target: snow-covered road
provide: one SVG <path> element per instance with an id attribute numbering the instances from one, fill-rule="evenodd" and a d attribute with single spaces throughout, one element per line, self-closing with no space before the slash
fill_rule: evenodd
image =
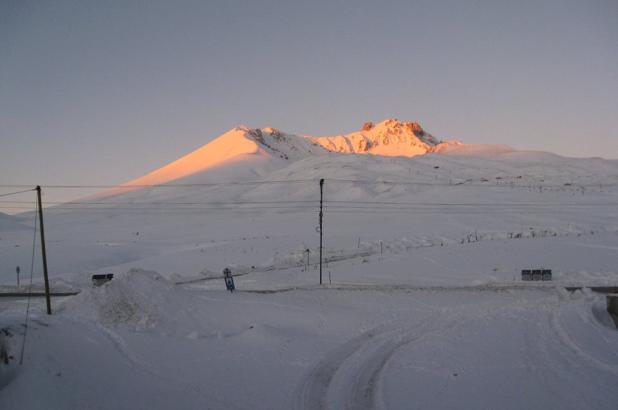
<path id="1" fill-rule="evenodd" d="M 478 408 L 587 408 L 612 409 L 618 395 L 613 387 L 618 380 L 618 335 L 603 307 L 603 296 L 579 291 L 572 294 L 558 289 L 390 289 L 302 289 L 276 293 L 230 293 L 169 287 L 148 274 L 133 282 L 120 280 L 109 290 L 94 289 L 65 302 L 54 317 L 43 316 L 41 303 L 37 300 L 23 367 L 16 368 L 16 378 L 0 392 L 0 400 L 8 409 L 76 408 L 115 409 L 152 408 L 331 409 L 386 408 L 390 409 L 471 407 Z M 10 327 L 17 336 L 21 331 L 18 321 L 21 307 L 4 305 L 3 316 L 15 319 Z M 40 395 L 30 394 L 38 384 L 45 386 Z M 88 299 L 95 309 L 82 307 Z M 145 288 L 148 299 L 137 296 Z M 178 307 L 174 313 L 167 310 L 170 304 Z"/>

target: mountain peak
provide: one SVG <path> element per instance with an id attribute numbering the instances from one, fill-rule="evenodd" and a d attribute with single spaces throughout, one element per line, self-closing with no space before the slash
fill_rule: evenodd
<path id="1" fill-rule="evenodd" d="M 346 153 L 367 154 L 390 156 L 405 156 L 410 157 L 437 151 L 443 143 L 425 131 L 419 123 L 401 121 L 395 118 L 390 118 L 377 123 L 365 122 L 361 130 L 350 134 L 337 136 L 312 138 L 313 141 L 330 151 Z"/>
<path id="2" fill-rule="evenodd" d="M 426 133 L 422 126 L 417 122 L 411 122 L 401 121 L 395 118 L 389 118 L 379 123 L 372 128 L 396 134 L 401 133 L 409 133 L 413 134 L 417 137 L 422 139 L 429 135 L 426 142 L 432 145 L 436 145 L 440 142 L 432 136 Z"/>
<path id="3" fill-rule="evenodd" d="M 405 128 L 413 132 L 417 132 L 422 133 L 424 131 L 419 123 L 415 122 L 411 122 L 401 121 L 395 118 L 388 118 L 376 124 L 370 121 L 364 123 L 362 131 L 368 131 L 374 128 L 378 128 L 389 129 L 393 130 Z"/>

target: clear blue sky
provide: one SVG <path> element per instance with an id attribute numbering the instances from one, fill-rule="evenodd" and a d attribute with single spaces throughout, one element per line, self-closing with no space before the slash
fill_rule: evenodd
<path id="1" fill-rule="evenodd" d="M 455 138 L 474 143 L 503 143 L 522 149 L 546 150 L 566 155 L 618 158 L 618 0 L 519 1 L 258 1 L 48 1 L 0 0 L 0 184 L 115 184 L 140 176 L 202 145 L 238 123 L 254 127 L 273 126 L 292 133 L 323 135 L 358 130 L 365 120 L 379 121 L 388 117 L 418 121 L 438 138 Z"/>

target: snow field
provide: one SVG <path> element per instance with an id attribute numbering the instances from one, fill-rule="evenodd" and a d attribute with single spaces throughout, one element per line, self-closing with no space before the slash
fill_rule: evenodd
<path id="1" fill-rule="evenodd" d="M 57 306 L 57 315 L 44 316 L 42 300 L 36 302 L 24 368 L 17 368 L 17 376 L 0 393 L 0 398 L 12 408 L 69 408 L 85 405 L 92 408 L 166 408 L 170 405 L 182 408 L 202 407 L 211 408 L 394 408 L 457 407 L 465 403 L 490 407 L 521 408 L 522 404 L 530 408 L 611 408 L 616 397 L 611 387 L 618 376 L 618 356 L 613 348 L 618 341 L 618 335 L 602 313 L 602 295 L 578 292 L 572 294 L 556 289 L 436 289 L 432 290 L 394 289 L 304 289 L 269 294 L 197 290 L 171 284 L 152 272 L 135 272 L 103 286 L 86 292 Z M 2 303 L 2 316 L 16 318 L 23 305 Z M 46 397 L 24 393 L 37 381 L 45 387 Z M 149 302 L 133 296 L 130 308 L 119 295 L 137 295 L 148 289 Z M 10 328 L 18 335 L 21 331 L 16 324 Z"/>
<path id="2" fill-rule="evenodd" d="M 0 366 L 0 404 L 9 409 L 90 408 L 94 409 L 177 408 L 249 409 L 378 408 L 615 408 L 618 361 L 615 348 L 618 335 L 603 307 L 602 296 L 585 292 L 566 293 L 564 286 L 617 285 L 618 229 L 618 162 L 593 159 L 568 159 L 545 153 L 518 152 L 504 147 L 451 146 L 444 154 L 407 158 L 309 153 L 315 146 L 265 129 L 262 140 L 244 147 L 219 165 L 215 158 L 201 170 L 208 148 L 189 158 L 190 172 L 166 186 L 108 192 L 73 203 L 46 208 L 46 230 L 52 290 L 79 289 L 79 296 L 53 299 L 54 316 L 45 316 L 43 299 L 34 299 L 23 366 Z M 4 290 L 14 289 L 15 265 L 30 273 L 33 214 L 4 217 L 0 234 L 0 284 Z M 20 349 L 26 300 L 0 298 L 0 328 L 13 334 L 8 345 L 13 355 Z M 317 285 L 319 178 L 325 178 L 324 286 Z M 555 272 L 551 283 L 523 283 L 518 279 L 522 268 L 549 268 Z M 233 268 L 238 291 L 230 295 L 219 277 L 224 266 Z M 114 272 L 112 282 L 93 289 L 90 274 Z M 148 178 L 173 178 L 178 170 L 173 166 Z M 35 258 L 35 286 L 40 289 L 41 259 Z M 244 139 L 248 129 L 235 129 Z"/>

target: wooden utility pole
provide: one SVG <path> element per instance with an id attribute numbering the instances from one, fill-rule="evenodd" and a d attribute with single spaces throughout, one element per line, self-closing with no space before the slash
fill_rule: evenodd
<path id="1" fill-rule="evenodd" d="M 310 249 L 306 249 L 305 252 L 307 254 L 307 258 L 306 262 L 305 271 L 308 271 L 309 265 L 309 261 Z"/>
<path id="2" fill-rule="evenodd" d="M 323 177 L 320 181 L 320 205 L 319 220 L 320 240 L 319 253 L 320 261 L 319 270 L 320 278 L 319 283 L 322 284 L 322 263 L 323 241 L 323 190 L 324 180 Z"/>
<path id="3" fill-rule="evenodd" d="M 45 241 L 44 230 L 43 217 L 43 213 L 41 195 L 41 187 L 37 185 L 36 189 L 37 193 L 38 207 L 40 229 L 40 233 L 42 254 L 42 258 L 44 278 L 45 294 L 46 300 L 47 314 L 50 315 L 52 314 L 51 307 L 50 294 L 47 262 Z"/>

